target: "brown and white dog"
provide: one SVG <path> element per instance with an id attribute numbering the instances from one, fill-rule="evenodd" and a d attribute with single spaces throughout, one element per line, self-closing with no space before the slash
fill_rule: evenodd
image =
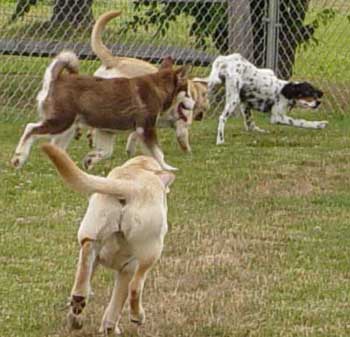
<path id="1" fill-rule="evenodd" d="M 74 285 L 71 294 L 70 309 L 68 315 L 68 324 L 71 329 L 80 329 L 82 325 L 82 313 L 89 296 L 92 275 L 98 264 L 116 271 L 116 278 L 110 301 L 104 313 L 101 325 L 100 332 L 107 334 L 114 331 L 117 335 L 121 333 L 119 323 L 124 305 L 128 297 L 130 305 L 130 320 L 138 325 L 145 322 L 145 314 L 142 305 L 142 293 L 146 276 L 150 269 L 160 257 L 163 247 L 164 237 L 167 231 L 167 192 L 175 177 L 172 173 L 163 170 L 157 161 L 150 157 L 138 156 L 128 161 L 123 165 L 112 170 L 106 178 L 87 174 L 79 169 L 64 151 L 50 144 L 44 144 L 42 148 L 54 164 L 65 182 L 73 189 L 79 192 L 91 195 L 88 208 L 79 228 L 78 239 L 80 246 L 80 252 Z"/>
<path id="2" fill-rule="evenodd" d="M 188 85 L 187 74 L 189 70 L 188 66 L 182 67 L 176 70 L 166 67 L 155 73 L 130 79 L 123 78 L 105 79 L 90 76 L 78 75 L 79 60 L 73 52 L 66 51 L 60 53 L 51 63 L 46 70 L 42 89 L 37 96 L 39 113 L 42 119 L 39 123 L 28 123 L 17 147 L 11 163 L 18 168 L 22 166 L 29 155 L 31 146 L 36 139 L 42 137 L 50 137 L 53 143 L 65 149 L 74 135 L 77 124 L 83 124 L 96 129 L 95 136 L 95 149 L 88 153 L 84 160 L 86 168 L 102 159 L 110 156 L 113 150 L 114 137 L 116 130 L 136 130 L 135 136 L 144 146 L 145 151 L 156 159 L 164 169 L 170 170 L 175 169 L 165 163 L 163 153 L 158 144 L 156 129 L 157 118 L 161 112 L 170 108 L 180 92 L 186 99 L 187 109 L 193 109 L 194 102 L 190 97 L 186 97 L 188 92 Z"/>
<path id="3" fill-rule="evenodd" d="M 110 50 L 104 44 L 102 40 L 101 35 L 107 23 L 114 17 L 120 16 L 121 12 L 115 11 L 109 11 L 100 16 L 96 22 L 93 29 L 91 39 L 91 47 L 94 52 L 102 62 L 102 66 L 100 66 L 94 74 L 94 76 L 105 78 L 117 78 L 121 77 L 130 78 L 155 73 L 159 70 L 156 66 L 148 62 L 134 58 L 127 57 L 113 56 Z M 176 101 L 171 108 L 161 114 L 157 124 L 158 127 L 173 127 L 176 131 L 176 136 L 179 144 L 184 151 L 191 152 L 189 141 L 188 127 L 192 124 L 192 120 L 200 120 L 204 118 L 209 107 L 208 92 L 207 82 L 197 79 L 188 80 L 189 96 L 193 99 L 195 103 L 193 111 L 188 109 L 184 106 L 182 93 L 178 96 Z M 135 134 L 131 134 L 127 144 L 127 151 L 130 155 L 134 154 L 136 145 L 135 142 L 136 139 Z"/>

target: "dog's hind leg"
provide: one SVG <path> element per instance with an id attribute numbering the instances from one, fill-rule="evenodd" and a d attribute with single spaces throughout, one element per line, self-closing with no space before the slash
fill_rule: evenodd
<path id="1" fill-rule="evenodd" d="M 120 321 L 123 308 L 128 296 L 129 283 L 131 281 L 136 268 L 137 264 L 136 260 L 132 260 L 122 271 L 117 272 L 115 282 L 110 301 L 104 313 L 101 325 L 99 331 L 100 333 L 104 333 L 106 335 L 114 331 L 115 334 L 121 334 L 121 330 L 119 326 Z"/>
<path id="2" fill-rule="evenodd" d="M 51 143 L 65 150 L 68 146 L 73 137 L 77 136 L 76 135 L 76 131 L 78 128 L 76 124 L 73 124 L 69 129 L 62 133 L 61 134 L 52 136 L 51 141 Z"/>
<path id="3" fill-rule="evenodd" d="M 16 148 L 15 153 L 11 160 L 12 165 L 17 168 L 18 168 L 22 167 L 29 155 L 31 147 L 37 137 L 31 135 L 32 131 L 36 128 L 43 126 L 43 122 L 39 122 L 37 123 L 30 123 L 26 125 L 23 135 L 22 135 L 18 144 Z"/>
<path id="4" fill-rule="evenodd" d="M 154 257 L 153 259 L 149 259 L 146 261 L 139 261 L 139 264 L 132 280 L 129 286 L 130 315 L 130 321 L 139 325 L 143 324 L 145 320 L 145 313 L 142 304 L 142 296 L 144 285 L 148 272 L 154 263 L 157 261 L 158 257 Z"/>
<path id="5" fill-rule="evenodd" d="M 224 143 L 224 130 L 226 122 L 229 117 L 233 112 L 235 109 L 238 102 L 239 101 L 236 101 L 232 102 L 226 103 L 223 113 L 220 115 L 219 120 L 218 128 L 217 133 L 217 137 L 216 144 L 219 145 Z"/>
<path id="6" fill-rule="evenodd" d="M 95 164 L 101 160 L 109 158 L 112 156 L 114 147 L 115 135 L 114 133 L 97 129 L 96 129 L 94 133 L 94 143 L 95 149 L 89 152 L 83 160 L 83 164 L 84 168 L 88 170 L 92 168 L 94 164 Z"/>
<path id="7" fill-rule="evenodd" d="M 243 103 L 241 103 L 240 106 L 241 112 L 244 120 L 244 124 L 247 131 L 254 131 L 263 133 L 267 133 L 268 131 L 261 128 L 257 126 L 256 125 L 254 121 L 252 116 L 251 109 L 247 107 L 247 105 Z"/>
<path id="8" fill-rule="evenodd" d="M 70 329 L 80 329 L 82 325 L 81 315 L 86 304 L 87 299 L 91 289 L 90 283 L 93 272 L 96 265 L 96 260 L 98 253 L 98 247 L 96 242 L 92 240 L 87 239 L 82 242 L 80 252 L 76 275 L 74 285 L 71 294 L 71 298 L 70 309 L 68 315 L 68 324 Z"/>
<path id="9" fill-rule="evenodd" d="M 54 135 L 64 131 L 69 128 L 70 124 L 66 123 L 60 123 L 60 121 L 52 120 L 46 120 L 36 123 L 31 123 L 27 124 L 24 132 L 18 144 L 13 157 L 11 161 L 14 167 L 19 168 L 23 166 L 29 155 L 31 147 L 36 140 L 40 138 L 47 137 L 51 137 Z"/>
<path id="10" fill-rule="evenodd" d="M 239 79 L 240 75 L 237 73 L 234 77 L 234 79 L 230 78 L 226 78 L 226 101 L 224 110 L 220 116 L 219 119 L 216 144 L 219 145 L 224 143 L 224 130 L 226 122 L 230 115 L 232 115 L 240 101 L 239 93 L 241 88 L 241 82 Z"/>

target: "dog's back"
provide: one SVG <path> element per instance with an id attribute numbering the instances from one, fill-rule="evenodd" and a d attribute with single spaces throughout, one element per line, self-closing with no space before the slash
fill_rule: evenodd
<path id="1" fill-rule="evenodd" d="M 160 112 L 170 107 L 174 98 L 179 90 L 187 91 L 187 80 L 183 80 L 183 89 L 179 84 L 176 71 L 172 69 L 165 69 L 152 74 L 137 77 L 130 79 L 123 78 L 105 79 L 90 76 L 74 74 L 59 74 L 48 81 L 49 88 L 45 100 L 41 101 L 42 113 L 47 118 L 64 120 L 68 125 L 78 117 L 84 123 L 92 127 L 104 129 L 114 129 L 123 130 L 132 129 L 137 125 L 142 124 L 146 116 L 155 119 Z"/>
<path id="2" fill-rule="evenodd" d="M 168 186 L 174 179 L 174 175 L 168 172 L 162 171 L 158 162 L 151 157 L 139 156 L 128 161 L 123 165 L 112 170 L 106 178 L 89 175 L 80 170 L 65 152 L 52 145 L 47 144 L 42 148 L 57 168 L 65 182 L 75 190 L 91 195 L 87 211 L 82 221 L 78 234 L 78 241 L 82 242 L 87 239 L 103 242 L 118 232 L 122 233 L 123 238 L 132 248 L 134 244 L 140 246 L 143 241 L 146 246 L 148 241 L 158 240 L 161 245 L 167 229 L 167 210 L 166 195 Z"/>

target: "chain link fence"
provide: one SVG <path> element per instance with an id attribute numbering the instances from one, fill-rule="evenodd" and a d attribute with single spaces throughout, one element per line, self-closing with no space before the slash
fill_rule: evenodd
<path id="1" fill-rule="evenodd" d="M 102 38 L 115 54 L 141 58 L 157 63 L 162 57 L 170 55 L 179 63 L 189 62 L 195 64 L 194 75 L 205 76 L 210 72 L 210 64 L 218 55 L 239 52 L 260 67 L 269 67 L 275 70 L 279 77 L 310 81 L 326 91 L 326 100 L 323 109 L 343 113 L 350 109 L 350 4 L 348 0 L 195 0 L 140 1 L 113 0 L 2 0 L 0 6 L 0 112 L 4 117 L 31 116 L 35 110 L 35 97 L 40 87 L 44 72 L 53 55 L 65 48 L 73 49 L 83 59 L 81 72 L 92 74 L 101 63 L 95 59 L 90 47 L 90 35 L 94 20 L 101 14 L 112 9 L 122 11 L 122 15 L 109 23 Z M 224 96 L 219 91 L 216 101 L 222 101 Z"/>

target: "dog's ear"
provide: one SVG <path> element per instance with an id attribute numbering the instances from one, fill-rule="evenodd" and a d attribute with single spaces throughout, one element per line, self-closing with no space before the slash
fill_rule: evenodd
<path id="1" fill-rule="evenodd" d="M 294 82 L 290 82 L 285 85 L 281 91 L 281 94 L 285 96 L 288 99 L 296 99 L 306 97 L 315 97 L 320 98 L 323 96 L 323 92 L 320 91 L 307 82 L 299 82 L 301 83 Z"/>
<path id="2" fill-rule="evenodd" d="M 289 82 L 282 88 L 281 93 L 284 96 L 288 99 L 295 99 L 300 93 L 300 92 L 299 88 L 300 84 L 291 82 Z"/>
<path id="3" fill-rule="evenodd" d="M 160 170 L 162 171 L 157 171 L 156 174 L 160 179 L 167 191 L 168 193 L 169 191 L 168 189 L 171 184 L 172 184 L 175 179 L 175 175 L 172 173 L 168 171 Z"/>
<path id="4" fill-rule="evenodd" d="M 173 57 L 168 56 L 164 58 L 163 58 L 162 62 L 159 68 L 159 70 L 170 69 L 172 69 L 174 62 L 172 58 Z"/>
<path id="5" fill-rule="evenodd" d="M 176 70 L 176 75 L 178 79 L 178 80 L 182 80 L 187 79 L 187 78 L 189 74 L 192 69 L 192 65 L 188 64 L 185 65 Z"/>

